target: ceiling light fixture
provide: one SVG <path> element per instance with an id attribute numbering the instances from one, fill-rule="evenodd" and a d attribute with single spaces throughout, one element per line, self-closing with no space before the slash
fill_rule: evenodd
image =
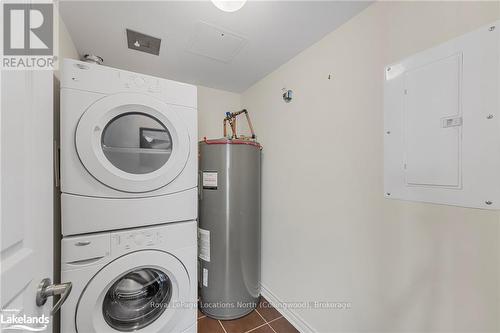
<path id="1" fill-rule="evenodd" d="M 246 0 L 232 0 L 227 1 L 215 0 L 211 0 L 214 5 L 221 10 L 227 12 L 234 12 L 242 8 L 246 2 Z"/>

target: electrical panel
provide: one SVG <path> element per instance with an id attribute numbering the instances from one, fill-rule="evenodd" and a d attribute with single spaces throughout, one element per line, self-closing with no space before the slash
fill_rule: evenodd
<path id="1" fill-rule="evenodd" d="M 500 21 L 491 24 L 385 67 L 384 100 L 384 194 L 388 198 L 489 209 L 500 209 Z"/>

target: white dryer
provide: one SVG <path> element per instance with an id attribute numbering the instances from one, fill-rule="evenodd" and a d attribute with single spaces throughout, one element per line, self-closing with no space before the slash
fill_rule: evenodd
<path id="1" fill-rule="evenodd" d="M 63 238 L 61 251 L 62 255 L 62 280 L 72 282 L 73 289 L 61 309 L 61 332 L 70 333 L 112 333 L 133 331 L 139 333 L 196 332 L 197 306 L 197 259 L 196 221 L 192 221 L 130 230 L 126 231 L 108 232 Z"/>
<path id="2" fill-rule="evenodd" d="M 195 220 L 197 213 L 197 91 L 195 86 L 88 63 L 66 59 L 63 64 L 61 83 L 61 131 L 60 146 L 61 150 L 62 232 L 64 236 L 108 230 L 112 230 L 177 221 Z"/>

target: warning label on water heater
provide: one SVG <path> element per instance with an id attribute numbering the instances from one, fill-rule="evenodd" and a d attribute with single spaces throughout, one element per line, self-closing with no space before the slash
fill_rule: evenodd
<path id="1" fill-rule="evenodd" d="M 210 231 L 199 228 L 198 229 L 198 243 L 199 251 L 198 249 L 199 257 L 200 259 L 206 261 L 206 262 L 210 262 Z"/>
<path id="2" fill-rule="evenodd" d="M 205 268 L 203 268 L 203 272 L 202 281 L 204 287 L 208 287 L 208 270 Z"/>
<path id="3" fill-rule="evenodd" d="M 205 171 L 203 172 L 202 181 L 203 189 L 207 189 L 216 190 L 218 186 L 218 174 L 217 172 L 209 171 Z"/>

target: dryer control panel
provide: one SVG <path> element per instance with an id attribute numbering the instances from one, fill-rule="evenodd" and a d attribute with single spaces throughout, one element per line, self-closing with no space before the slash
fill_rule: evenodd
<path id="1" fill-rule="evenodd" d="M 61 88 L 67 88 L 92 92 L 106 95 L 119 93 L 130 92 L 141 93 L 153 96 L 167 103 L 189 107 L 197 108 L 197 87 L 193 85 L 152 76 L 118 69 L 105 66 L 78 61 L 71 59 L 63 59 L 61 71 Z"/>
<path id="2" fill-rule="evenodd" d="M 157 93 L 161 92 L 159 79 L 140 75 L 139 74 L 124 72 L 119 72 L 119 76 L 120 80 L 123 84 L 123 87 L 129 89 L 140 91 L 144 90 L 153 93 Z"/>

